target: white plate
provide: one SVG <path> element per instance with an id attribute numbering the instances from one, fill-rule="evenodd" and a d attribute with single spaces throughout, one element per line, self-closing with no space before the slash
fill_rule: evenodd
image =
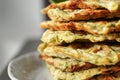
<path id="1" fill-rule="evenodd" d="M 8 66 L 8 74 L 11 80 L 53 80 L 51 77 L 51 76 L 45 65 L 43 61 L 38 58 L 38 53 L 36 52 L 32 52 L 34 53 L 28 53 L 17 58 L 11 61 Z"/>

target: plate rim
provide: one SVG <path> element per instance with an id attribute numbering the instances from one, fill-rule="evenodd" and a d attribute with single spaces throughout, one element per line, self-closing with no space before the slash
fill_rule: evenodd
<path id="1" fill-rule="evenodd" d="M 7 71 L 8 75 L 11 80 L 20 80 L 16 78 L 11 71 L 12 64 L 16 61 L 19 61 L 21 58 L 32 55 L 38 55 L 38 53 L 36 52 L 30 52 L 26 53 L 11 60 L 8 64 Z"/>

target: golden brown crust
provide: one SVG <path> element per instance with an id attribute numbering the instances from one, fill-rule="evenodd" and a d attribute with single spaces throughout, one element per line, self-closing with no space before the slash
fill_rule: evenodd
<path id="1" fill-rule="evenodd" d="M 117 10 L 120 10 L 120 1 L 118 1 L 116 0 L 116 1 L 112 1 L 112 0 L 101 0 L 101 1 L 100 0 L 70 0 L 69 5 L 70 6 L 70 9 L 78 9 L 78 8 L 81 8 L 81 9 L 94 9 L 95 10 L 95 9 L 106 9 L 109 10 L 110 12 L 116 12 Z M 117 7 L 115 9 L 112 9 L 114 6 L 113 5 L 116 5 Z M 110 8 L 110 6 L 113 6 Z M 109 5 L 110 3 L 111 5 Z M 112 4 L 111 3 L 112 3 Z M 62 5 L 61 5 L 62 6 Z M 108 5 L 109 5 L 109 6 Z M 71 6 L 72 6 L 72 7 Z M 67 7 L 66 7 L 67 8 Z M 64 9 L 65 9 L 65 8 Z"/>
<path id="2" fill-rule="evenodd" d="M 68 5 L 73 6 L 75 6 L 74 9 L 76 8 L 89 9 L 94 9 L 103 8 L 99 5 L 94 5 L 96 4 L 89 5 L 84 2 L 84 0 L 71 0 L 70 4 Z"/>
<path id="3" fill-rule="evenodd" d="M 116 21 L 86 21 L 88 22 L 83 21 L 75 22 L 76 21 L 65 22 L 61 22 L 47 21 L 41 23 L 40 26 L 40 27 L 44 28 L 48 28 L 52 30 L 56 30 L 63 31 L 70 30 L 85 31 L 92 34 L 107 34 L 113 32 L 120 32 L 120 20 Z"/>
<path id="4" fill-rule="evenodd" d="M 58 58 L 45 55 L 40 55 L 40 58 L 50 65 L 51 65 L 57 68 L 63 70 L 61 71 L 72 72 L 79 71 L 88 69 L 92 68 L 97 67 L 96 65 L 86 62 L 82 62 L 69 58 Z"/>
<path id="5" fill-rule="evenodd" d="M 54 79 L 57 80 L 120 80 L 120 73 L 118 72 L 114 73 L 102 74 L 103 70 L 104 71 L 110 70 L 108 68 L 100 67 L 86 70 L 75 72 L 64 72 L 58 69 L 57 69 L 54 67 L 48 64 L 47 63 L 48 68 L 53 76 Z M 91 78 L 93 79 L 90 79 Z"/>
<path id="6" fill-rule="evenodd" d="M 120 72 L 118 72 L 113 74 L 101 75 L 95 76 L 90 79 L 86 79 L 89 80 L 120 80 Z"/>
<path id="7" fill-rule="evenodd" d="M 69 7 L 70 8 L 69 4 L 70 2 L 68 0 L 67 2 L 63 3 L 65 2 L 57 4 L 53 3 L 48 6 L 42 10 L 42 13 L 46 14 L 50 9 L 58 8 L 63 9 L 67 8 L 66 9 Z"/>
<path id="8" fill-rule="evenodd" d="M 48 14 L 49 18 L 53 20 L 54 21 L 62 21 L 66 22 L 69 21 L 84 20 L 99 19 L 107 19 L 116 18 L 120 18 L 120 10 L 119 10 L 115 12 L 111 12 L 107 10 L 103 9 L 99 10 L 86 9 L 76 10 L 63 10 L 56 8 L 54 9 L 50 9 L 47 14 Z"/>
<path id="9" fill-rule="evenodd" d="M 69 72 L 73 72 L 80 71 L 92 68 L 101 67 L 102 67 L 102 66 L 98 66 L 87 62 L 82 62 L 75 60 L 71 58 L 55 58 L 50 56 L 44 55 L 40 55 L 40 58 L 50 65 L 54 66 L 54 67 L 63 70 L 61 71 Z M 104 70 L 102 74 L 106 75 L 106 74 L 119 72 L 120 70 L 119 65 L 120 67 L 120 62 L 114 65 L 110 66 L 103 66 L 105 67 L 108 69 L 106 70 Z M 65 67 L 66 68 L 61 68 L 61 67 Z M 61 64 L 64 63 L 65 62 L 65 64 Z M 69 64 L 71 65 L 68 65 Z"/>

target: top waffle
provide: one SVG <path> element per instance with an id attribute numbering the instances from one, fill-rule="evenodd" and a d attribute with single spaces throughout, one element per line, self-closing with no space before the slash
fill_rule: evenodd
<path id="1" fill-rule="evenodd" d="M 65 1 L 57 4 L 53 4 L 55 3 L 49 5 L 47 8 L 43 9 L 44 14 L 45 13 L 50 9 L 58 8 L 63 9 L 74 9 L 72 10 L 77 9 L 106 9 L 110 11 L 110 12 L 114 12 L 118 10 L 120 10 L 120 1 L 118 0 L 68 0 L 70 1 Z"/>
<path id="2" fill-rule="evenodd" d="M 117 1 L 108 0 L 104 1 L 106 0 L 102 1 L 104 0 L 70 0 L 72 1 L 67 1 L 60 3 L 56 4 L 52 4 L 46 8 L 45 9 L 44 8 L 42 12 L 47 14 L 50 18 L 51 19 L 55 21 L 69 21 L 84 20 L 99 19 L 107 19 L 116 18 L 120 18 L 120 1 L 116 0 Z"/>

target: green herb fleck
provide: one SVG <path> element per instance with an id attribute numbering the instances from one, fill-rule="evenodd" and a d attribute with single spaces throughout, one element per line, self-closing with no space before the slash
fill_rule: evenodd
<path id="1" fill-rule="evenodd" d="M 51 3 L 57 3 L 66 1 L 68 0 L 50 0 Z"/>

